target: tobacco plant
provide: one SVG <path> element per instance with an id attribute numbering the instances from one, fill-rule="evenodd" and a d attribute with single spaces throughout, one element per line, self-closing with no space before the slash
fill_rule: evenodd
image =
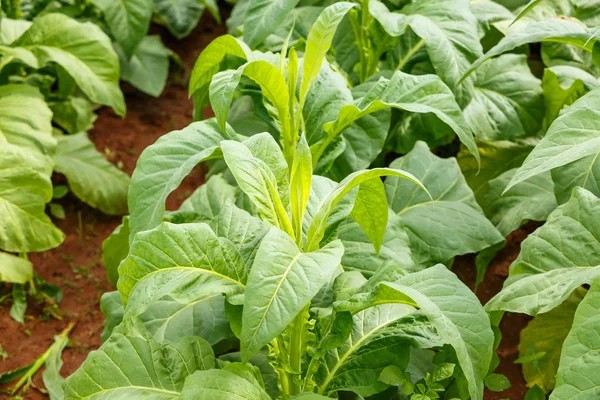
<path id="1" fill-rule="evenodd" d="M 383 81 L 359 103 L 347 105 L 332 119 L 313 103 L 324 92 L 320 77 L 333 71 L 324 59 L 339 21 L 354 5 L 338 2 L 323 11 L 311 29 L 303 57 L 285 47 L 281 55 L 253 52 L 230 35 L 217 39 L 203 53 L 194 73 L 197 100 L 208 97 L 216 117 L 165 135 L 143 153 L 131 181 L 130 215 L 105 244 L 105 258 L 118 264 L 118 291 L 104 295 L 101 308 L 107 317 L 102 348 L 90 354 L 83 366 L 65 382 L 66 399 L 112 396 L 170 398 L 225 398 L 330 397 L 342 392 L 388 396 L 483 398 L 483 379 L 491 372 L 494 337 L 488 317 L 473 293 L 443 264 L 459 253 L 477 251 L 503 240 L 493 226 L 485 219 L 454 160 L 441 160 L 420 142 L 410 154 L 397 160 L 391 167 L 352 171 L 338 183 L 312 173 L 326 157 L 323 144 L 372 112 L 394 107 L 410 112 L 428 112 L 458 132 L 465 123 L 449 90 L 437 77 L 418 77 L 400 73 Z M 277 131 L 244 136 L 226 122 L 235 91 L 247 77 L 259 87 L 266 113 L 272 117 Z M 165 199 L 200 161 L 213 161 L 213 175 L 176 212 L 165 212 Z M 466 230 L 454 233 L 465 241 L 457 246 L 444 241 L 427 216 L 438 212 L 462 216 Z M 218 67 L 228 54 L 237 57 L 238 68 L 219 71 Z M 316 130 L 323 136 L 311 146 L 307 136 Z M 442 176 L 427 175 L 431 167 Z M 216 173 L 218 162 L 227 167 Z"/>

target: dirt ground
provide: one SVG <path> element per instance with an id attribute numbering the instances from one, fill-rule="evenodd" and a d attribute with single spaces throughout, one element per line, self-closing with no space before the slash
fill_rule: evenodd
<path id="1" fill-rule="evenodd" d="M 112 289 L 106 278 L 101 259 L 101 244 L 120 222 L 121 217 L 109 217 L 84 205 L 70 194 L 60 201 L 66 211 L 66 218 L 54 222 L 66 235 L 65 241 L 59 248 L 46 252 L 29 255 L 37 274 L 63 289 L 63 299 L 59 307 L 64 311 L 63 320 L 40 320 L 41 309 L 31 304 L 27 308 L 25 325 L 21 325 L 10 318 L 7 306 L 0 307 L 0 343 L 9 356 L 6 360 L 0 359 L 0 373 L 29 364 L 52 344 L 54 335 L 58 334 L 72 321 L 77 322 L 71 334 L 71 344 L 63 353 L 63 377 L 73 373 L 85 359 L 88 352 L 101 346 L 100 335 L 103 328 L 103 317 L 98 307 L 101 294 Z M 187 38 L 178 42 L 160 28 L 153 27 L 153 33 L 159 33 L 169 48 L 175 51 L 183 61 L 183 71 L 172 74 L 166 89 L 160 98 L 156 99 L 143 94 L 128 85 L 123 85 L 128 108 L 126 118 L 122 119 L 106 108 L 102 108 L 90 136 L 100 151 L 110 154 L 110 160 L 119 164 L 129 175 L 133 172 L 137 158 L 145 148 L 167 132 L 185 127 L 192 120 L 192 103 L 187 97 L 187 78 L 200 51 L 215 37 L 225 33 L 225 28 L 217 25 L 210 16 L 204 15 L 197 29 Z M 518 356 L 517 348 L 520 331 L 528 321 L 524 316 L 507 315 L 501 323 L 503 338 L 498 351 L 502 363 L 497 372 L 507 375 L 513 387 L 501 393 L 486 392 L 485 399 L 493 400 L 508 398 L 512 400 L 523 399 L 526 389 L 519 366 L 512 363 Z M 506 276 L 508 267 L 518 254 L 521 242 L 534 228 L 527 226 L 510 236 L 506 247 L 493 261 L 477 294 L 484 303 L 499 291 Z M 167 200 L 168 209 L 175 209 L 203 180 L 202 172 L 198 170 L 185 180 L 183 185 Z M 474 257 L 466 256 L 456 259 L 454 270 L 471 288 L 475 278 Z M 34 388 L 22 395 L 24 399 L 34 400 L 47 398 Z M 34 386 L 43 388 L 40 371 L 33 379 Z M 0 286 L 0 295 L 9 288 Z M 0 399 L 7 399 L 8 395 L 0 393 Z"/>

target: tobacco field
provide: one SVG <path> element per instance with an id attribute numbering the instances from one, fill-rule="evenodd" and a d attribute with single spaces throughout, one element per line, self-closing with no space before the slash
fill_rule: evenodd
<path id="1" fill-rule="evenodd" d="M 600 0 L 0 0 L 0 399 L 101 400 L 233 400 L 436 400 L 600 400 Z"/>

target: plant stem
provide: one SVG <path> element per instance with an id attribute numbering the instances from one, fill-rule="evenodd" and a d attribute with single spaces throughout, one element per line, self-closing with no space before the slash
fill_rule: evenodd
<path id="1" fill-rule="evenodd" d="M 284 341 L 280 336 L 272 342 L 274 346 L 277 357 L 280 364 L 277 368 L 281 383 L 281 388 L 284 393 L 289 393 L 289 376 L 287 370 L 287 352 L 284 346 Z"/>
<path id="2" fill-rule="evenodd" d="M 27 383 L 44 364 L 51 353 L 54 346 L 56 342 L 55 342 L 39 357 L 35 361 L 28 371 L 22 377 L 17 383 L 11 392 L 11 396 L 15 395 L 21 388 L 21 387 Z M 68 336 L 75 325 L 75 322 L 71 322 L 60 334 L 59 336 L 62 340 Z"/>
<path id="3" fill-rule="evenodd" d="M 300 376 L 302 372 L 303 341 L 305 328 L 304 319 L 308 304 L 296 317 L 293 323 L 290 340 L 290 367 L 294 374 L 295 375 Z M 294 376 L 290 383 L 290 394 L 293 395 L 300 393 L 301 387 L 301 383 L 300 379 L 294 379 Z"/>
<path id="4" fill-rule="evenodd" d="M 396 71 L 401 70 L 415 54 L 424 44 L 424 40 L 422 38 L 415 46 L 411 48 L 409 52 L 401 59 L 397 67 L 396 66 Z"/>

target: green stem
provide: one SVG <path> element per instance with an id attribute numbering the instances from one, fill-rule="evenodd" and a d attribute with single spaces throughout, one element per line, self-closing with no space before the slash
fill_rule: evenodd
<path id="1" fill-rule="evenodd" d="M 21 388 L 26 383 L 32 378 L 35 374 L 44 364 L 54 348 L 55 342 L 42 355 L 36 359 L 34 363 L 29 369 L 25 375 L 19 380 L 11 392 L 11 396 L 15 395 Z M 59 335 L 61 339 L 67 338 L 69 334 L 75 325 L 75 322 L 71 322 Z"/>
<path id="2" fill-rule="evenodd" d="M 282 338 L 278 336 L 273 342 L 274 349 L 279 362 L 279 365 L 277 369 L 280 378 L 281 386 L 283 393 L 289 393 L 289 377 L 286 366 L 287 364 L 287 352 L 284 346 L 283 347 L 284 342 Z"/>
<path id="3" fill-rule="evenodd" d="M 301 375 L 302 371 L 303 341 L 305 328 L 304 319 L 305 314 L 308 304 L 296 317 L 294 321 L 290 339 L 290 367 L 294 374 L 299 377 Z M 290 385 L 290 394 L 293 395 L 300 393 L 301 389 L 301 380 L 292 378 Z"/>
<path id="4" fill-rule="evenodd" d="M 369 0 L 363 0 L 361 10 L 360 32 L 362 45 L 361 52 L 364 53 L 363 59 L 361 63 L 361 72 L 360 81 L 361 83 L 367 80 L 369 76 L 369 68 L 371 53 L 371 44 L 369 38 L 368 32 L 370 24 Z"/>
<path id="5" fill-rule="evenodd" d="M 397 67 L 396 66 L 396 71 L 401 70 L 416 53 L 424 44 L 424 40 L 422 38 L 400 61 Z"/>

